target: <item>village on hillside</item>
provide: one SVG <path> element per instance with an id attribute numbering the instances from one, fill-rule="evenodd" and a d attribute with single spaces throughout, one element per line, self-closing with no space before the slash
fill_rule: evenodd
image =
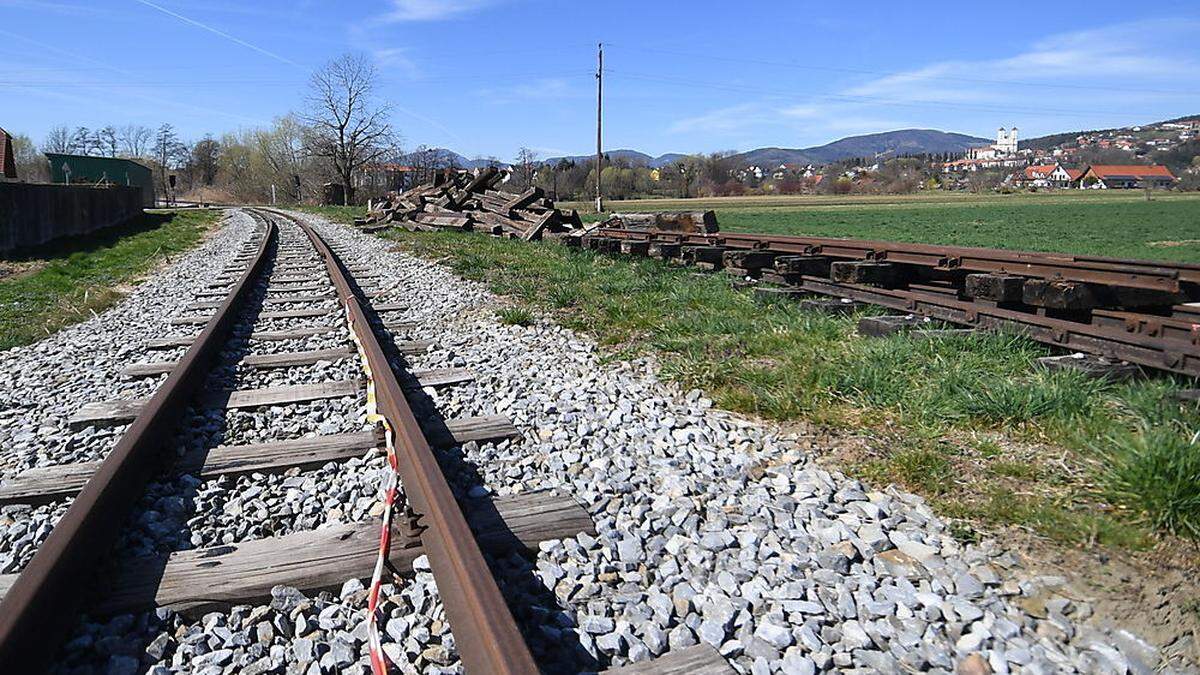
<path id="1" fill-rule="evenodd" d="M 1049 147 L 1018 147 L 1017 128 L 998 130 L 996 144 L 970 149 L 963 158 L 942 163 L 943 174 L 952 175 L 993 169 L 1014 170 L 1003 180 L 1006 185 L 1033 188 L 1127 189 L 1144 187 L 1159 188 L 1172 187 L 1179 179 L 1166 165 L 1145 162 L 1156 154 L 1169 153 L 1200 137 L 1200 119 L 1160 123 L 1150 126 L 1083 134 Z M 1082 161 L 1087 155 L 1106 154 L 1107 163 L 1087 163 Z"/>
<path id="2" fill-rule="evenodd" d="M 1018 128 L 999 128 L 994 144 L 970 148 L 960 155 L 942 154 L 897 155 L 892 152 L 823 166 L 781 164 L 770 168 L 754 165 L 734 169 L 730 176 L 744 186 L 782 193 L 889 193 L 936 189 L 984 191 L 1063 189 L 1200 189 L 1200 117 L 1126 128 L 1036 139 L 1022 147 L 1018 139 Z"/>

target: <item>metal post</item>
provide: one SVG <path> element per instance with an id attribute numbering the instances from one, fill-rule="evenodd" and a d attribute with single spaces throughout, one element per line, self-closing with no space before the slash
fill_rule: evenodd
<path id="1" fill-rule="evenodd" d="M 603 213 L 601 180 L 602 166 L 602 101 L 603 47 L 602 43 L 598 43 L 597 95 L 596 172 L 596 187 L 595 204 L 597 213 Z"/>

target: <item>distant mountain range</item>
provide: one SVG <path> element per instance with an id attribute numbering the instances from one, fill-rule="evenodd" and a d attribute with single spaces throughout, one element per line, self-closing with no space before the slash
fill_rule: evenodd
<path id="1" fill-rule="evenodd" d="M 862 157 L 870 158 L 879 154 L 908 155 L 931 153 L 962 152 L 969 148 L 990 143 L 989 139 L 961 134 L 924 129 L 904 129 L 886 132 L 848 137 L 824 145 L 799 149 L 777 148 L 762 148 L 735 155 L 740 163 L 748 165 L 775 166 L 782 164 L 821 164 Z"/>
<path id="2" fill-rule="evenodd" d="M 631 149 L 618 149 L 605 151 L 605 156 L 610 160 L 627 160 L 636 165 L 642 165 L 654 168 L 658 168 L 674 162 L 686 156 L 682 153 L 669 153 L 656 157 Z M 542 160 L 549 164 L 554 164 L 562 160 L 577 162 L 584 162 L 594 159 L 594 154 L 588 155 L 578 155 L 562 157 L 552 157 Z"/>
<path id="3" fill-rule="evenodd" d="M 886 154 L 904 155 L 908 154 L 962 152 L 969 148 L 991 143 L 989 139 L 962 134 L 925 129 L 903 129 L 892 131 L 847 137 L 824 145 L 797 149 L 773 147 L 760 148 L 733 155 L 739 164 L 772 167 L 782 164 L 820 165 L 842 160 Z M 656 168 L 675 162 L 686 155 L 679 153 L 669 153 L 655 157 L 632 149 L 618 149 L 605 152 L 610 159 L 624 159 L 634 163 Z M 543 161 L 554 164 L 563 159 L 579 162 L 591 159 L 594 155 L 577 155 L 565 157 L 552 157 Z"/>
<path id="4" fill-rule="evenodd" d="M 763 147 L 732 155 L 741 166 L 756 165 L 765 168 L 786 164 L 795 165 L 821 165 L 854 158 L 872 158 L 880 154 L 903 155 L 961 153 L 970 148 L 990 144 L 993 139 L 929 129 L 903 129 L 892 131 L 846 137 L 823 145 L 804 148 Z M 625 160 L 634 164 L 657 168 L 673 163 L 688 155 L 681 153 L 670 153 L 654 156 L 632 149 L 613 149 L 604 154 L 611 160 Z M 1119 129 L 1086 132 L 1082 131 L 1054 134 L 1020 141 L 1019 148 L 1048 149 L 1082 134 L 1099 134 L 1120 131 Z M 475 168 L 489 165 L 493 160 L 479 158 L 469 159 L 451 150 L 437 148 L 439 164 L 468 168 Z M 578 163 L 592 160 L 593 154 L 560 157 L 551 157 L 539 160 L 544 163 L 553 164 L 565 159 Z M 1141 126 L 1145 128 L 1154 128 L 1166 123 L 1197 119 L 1194 115 Z M 411 153 L 398 159 L 402 163 L 416 163 Z"/>

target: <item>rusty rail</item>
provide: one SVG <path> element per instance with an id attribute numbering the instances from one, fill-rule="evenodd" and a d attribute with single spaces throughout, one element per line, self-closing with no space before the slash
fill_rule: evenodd
<path id="1" fill-rule="evenodd" d="M 228 334 L 256 276 L 261 272 L 278 232 L 273 223 L 266 224 L 256 256 L 189 349 L 109 453 L 0 602 L 0 663 L 6 673 L 38 672 L 54 654 L 60 642 L 75 623 L 98 561 L 110 551 L 124 519 L 143 493 L 145 486 L 158 466 L 158 456 L 196 392 L 203 383 Z"/>
<path id="2" fill-rule="evenodd" d="M 323 258 L 371 373 L 377 408 L 386 421 L 386 426 L 400 458 L 399 471 L 408 505 L 419 515 L 420 535 L 463 663 L 467 673 L 496 675 L 537 673 L 538 669 L 424 435 L 406 399 L 342 261 L 309 225 L 284 213 L 269 211 L 272 215 L 288 218 L 300 226 Z"/>
<path id="3" fill-rule="evenodd" d="M 1020 333 L 1037 341 L 1072 350 L 1086 352 L 1192 376 L 1200 376 L 1200 349 L 1193 343 L 1113 327 L 1106 321 L 1076 322 L 960 300 L 939 294 L 908 290 L 887 289 L 835 282 L 819 277 L 806 277 L 795 287 L 801 290 L 872 304 L 962 325 L 991 330 L 1004 329 Z"/>
<path id="4" fill-rule="evenodd" d="M 1015 330 L 1043 343 L 1091 353 L 1200 378 L 1200 307 L 1196 304 L 1161 305 L 1158 314 L 1103 306 L 1080 312 L 1062 312 L 962 298 L 958 287 L 931 287 L 914 279 L 889 288 L 834 281 L 826 277 L 806 275 L 790 282 L 794 289 L 864 302 L 977 328 Z M 1158 291 L 1167 299 L 1179 294 L 1192 301 L 1200 297 L 1200 265 L 972 248 L 858 240 L 733 233 L 705 234 L 600 227 L 584 237 L 588 240 L 622 242 L 636 241 L 759 251 L 782 255 L 814 255 L 836 260 L 885 262 L 948 273 L 1004 273 L 1022 277 Z M 962 276 L 941 276 L 961 281 Z"/>
<path id="5" fill-rule="evenodd" d="M 819 255 L 842 260 L 870 260 L 919 266 L 937 270 L 957 270 L 982 273 L 994 272 L 1036 278 L 1065 280 L 1176 293 L 1186 289 L 1186 285 L 1200 285 L 1200 264 L 1176 263 L 1065 254 L 866 240 L 786 235 L 735 233 L 700 234 L 609 228 L 598 228 L 593 236 L 623 239 L 645 239 L 692 245 L 721 246 L 733 249 L 766 250 L 782 254 Z"/>

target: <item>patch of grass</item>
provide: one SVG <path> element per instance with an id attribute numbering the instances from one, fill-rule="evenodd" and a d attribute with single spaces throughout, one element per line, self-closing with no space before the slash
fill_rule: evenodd
<path id="1" fill-rule="evenodd" d="M 990 463 L 988 467 L 991 472 L 998 476 L 1003 477 L 1028 480 L 1034 480 L 1038 478 L 1040 473 L 1040 467 L 1034 464 L 1028 462 L 1004 460 L 1002 459 Z"/>
<path id="2" fill-rule="evenodd" d="M 991 439 L 974 439 L 975 452 L 983 459 L 995 459 L 1004 456 L 1004 450 L 999 443 Z"/>
<path id="3" fill-rule="evenodd" d="M 502 324 L 526 327 L 535 324 L 535 317 L 529 310 L 517 307 L 507 307 L 500 309 L 496 312 L 498 319 Z"/>
<path id="4" fill-rule="evenodd" d="M 32 343 L 63 327 L 85 319 L 107 308 L 124 296 L 128 286 L 156 267 L 198 244 L 205 233 L 219 218 L 219 212 L 204 210 L 182 210 L 175 212 L 148 212 L 124 226 L 20 252 L 17 259 L 27 264 L 32 271 L 0 279 L 0 350 Z"/>
<path id="5" fill-rule="evenodd" d="M 1172 393 L 1195 384 L 1168 376 L 1118 385 L 1035 368 L 1034 359 L 1049 353 L 1047 348 L 1017 335 L 982 333 L 930 340 L 860 338 L 855 331 L 857 317 L 804 312 L 787 300 L 758 300 L 750 293 L 734 289 L 723 275 L 701 275 L 651 259 L 618 259 L 547 243 L 528 243 L 469 234 L 388 232 L 383 234 L 421 257 L 442 261 L 463 277 L 484 282 L 494 291 L 552 314 L 560 324 L 592 334 L 617 357 L 655 351 L 666 375 L 686 386 L 704 389 L 721 407 L 776 420 L 800 419 L 895 438 L 875 456 L 853 462 L 855 470 L 877 484 L 895 482 L 937 501 L 949 516 L 967 519 L 977 526 L 1019 525 L 1062 541 L 1144 546 L 1153 531 L 1187 532 L 1185 513 L 1199 513 L 1186 486 L 1188 464 L 1131 452 L 1128 439 L 1166 440 L 1176 454 L 1190 438 L 1185 430 L 1200 428 L 1200 411 L 1173 400 Z M 1016 456 L 1016 444 L 1049 444 L 1049 451 Z M 1122 453 L 1125 463 L 1104 461 L 1110 451 Z M 1153 486 L 1151 478 L 1164 472 L 1168 486 Z M 1152 438 L 1144 429 L 1162 429 Z"/>
<path id="6" fill-rule="evenodd" d="M 1197 620 L 1200 620 L 1200 599 L 1191 599 L 1184 602 L 1183 608 L 1186 613 L 1194 614 Z"/>
<path id="7" fill-rule="evenodd" d="M 1186 436 L 1186 430 L 1173 429 L 1168 426 L 1157 426 L 1109 437 L 1106 443 L 1097 449 L 1106 467 L 1102 474 L 1107 492 L 1114 501 L 1133 513 L 1136 519 L 1146 522 L 1154 528 L 1193 538 L 1200 538 L 1200 445 Z"/>
<path id="8" fill-rule="evenodd" d="M 931 447 L 912 447 L 893 452 L 884 459 L 871 461 L 858 467 L 864 478 L 873 483 L 883 485 L 894 482 L 899 483 L 923 495 L 937 497 L 952 491 L 955 474 L 954 467 L 945 453 Z"/>
<path id="9" fill-rule="evenodd" d="M 958 495 L 948 498 L 934 498 L 931 503 L 937 511 L 948 517 L 983 523 L 993 526 L 1002 525 L 1025 528 L 1058 542 L 1068 544 L 1099 544 L 1134 550 L 1144 549 L 1151 544 L 1149 533 L 1144 528 L 1106 512 L 1067 499 L 1049 500 L 1041 496 L 1022 494 L 1011 489 L 985 486 L 968 496 Z"/>

